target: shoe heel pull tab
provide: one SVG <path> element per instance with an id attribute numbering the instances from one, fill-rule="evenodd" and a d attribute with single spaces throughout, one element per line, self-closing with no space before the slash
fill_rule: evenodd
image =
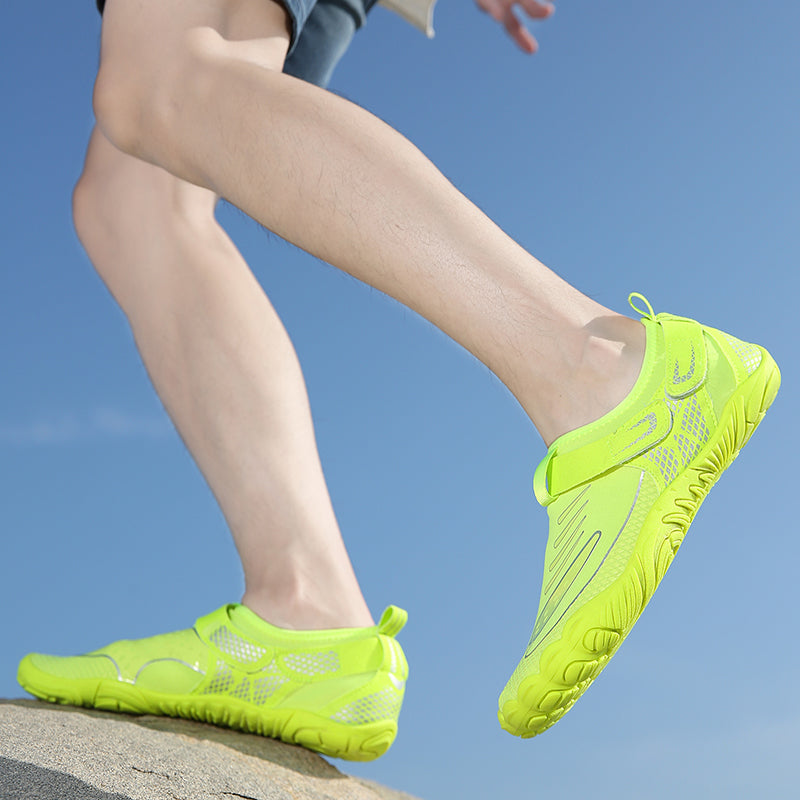
<path id="1" fill-rule="evenodd" d="M 650 319 L 655 320 L 657 316 L 648 300 L 640 293 L 634 292 L 629 295 L 628 300 L 632 309 L 642 316 Z M 634 299 L 638 299 L 644 302 L 649 313 L 640 308 L 634 303 Z"/>
<path id="2" fill-rule="evenodd" d="M 392 637 L 396 636 L 403 628 L 407 622 L 408 616 L 406 611 L 394 605 L 391 605 L 386 608 L 381 617 L 377 627 L 380 634 Z"/>

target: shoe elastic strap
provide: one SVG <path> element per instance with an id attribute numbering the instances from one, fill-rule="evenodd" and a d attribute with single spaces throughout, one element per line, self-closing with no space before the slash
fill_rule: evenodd
<path id="1" fill-rule="evenodd" d="M 543 505 L 547 505 L 560 495 L 609 471 L 635 458 L 665 439 L 672 427 L 672 415 L 669 409 L 662 401 L 645 409 L 634 425 L 624 427 L 612 434 L 562 454 L 553 449 L 537 469 L 534 478 L 534 490 L 538 501 Z"/>
<path id="2" fill-rule="evenodd" d="M 656 446 L 668 436 L 672 428 L 673 421 L 671 407 L 662 398 L 658 398 L 648 406 L 631 416 L 614 432 L 564 453 L 559 453 L 557 443 L 539 465 L 534 476 L 534 490 L 538 501 L 543 505 L 548 505 L 558 496 L 627 462 Z M 665 347 L 665 394 L 676 401 L 698 390 L 706 380 L 707 359 L 702 326 L 691 320 L 659 314 L 658 321 L 663 328 Z"/>

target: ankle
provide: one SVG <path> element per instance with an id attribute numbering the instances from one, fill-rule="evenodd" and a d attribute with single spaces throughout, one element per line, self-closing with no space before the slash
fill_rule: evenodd
<path id="1" fill-rule="evenodd" d="M 355 598 L 348 602 L 340 596 L 335 603 L 320 601 L 302 592 L 285 592 L 278 595 L 265 591 L 252 591 L 248 589 L 241 600 L 242 604 L 266 621 L 277 627 L 295 630 L 317 630 L 368 627 L 374 625 L 374 621 L 362 597 Z"/>
<path id="2" fill-rule="evenodd" d="M 541 424 L 536 419 L 535 423 L 548 447 L 559 436 L 595 421 L 614 409 L 631 391 L 640 373 L 644 357 L 646 337 L 644 326 L 640 322 L 621 315 L 609 314 L 596 317 L 576 332 L 573 352 L 574 360 L 564 368 L 563 379 L 551 405 Z"/>

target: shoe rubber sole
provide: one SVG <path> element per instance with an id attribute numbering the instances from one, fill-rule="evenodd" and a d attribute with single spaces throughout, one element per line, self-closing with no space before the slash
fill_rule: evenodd
<path id="1" fill-rule="evenodd" d="M 388 750 L 397 733 L 397 722 L 386 720 L 356 725 L 343 724 L 304 710 L 258 708 L 232 697 L 175 695 L 146 693 L 132 685 L 107 679 L 83 679 L 73 681 L 73 691 L 67 694 L 61 684 L 48 688 L 49 676 L 26 664 L 27 659 L 20 664 L 19 681 L 25 690 L 38 698 L 49 702 L 131 714 L 176 717 L 218 725 L 299 745 L 325 755 L 355 761 L 368 761 L 376 759 Z"/>
<path id="2" fill-rule="evenodd" d="M 564 715 L 600 673 L 617 650 L 641 614 L 673 560 L 700 505 L 716 481 L 745 445 L 775 398 L 780 385 L 780 371 L 767 350 L 760 348 L 762 358 L 760 365 L 734 392 L 723 407 L 716 430 L 702 450 L 663 492 L 648 513 L 634 550 L 623 572 L 614 583 L 575 612 L 564 626 L 560 638 L 550 643 L 541 654 L 538 673 L 525 677 L 518 685 L 516 699 L 507 700 L 497 713 L 501 726 L 514 735 L 530 738 L 548 729 Z"/>

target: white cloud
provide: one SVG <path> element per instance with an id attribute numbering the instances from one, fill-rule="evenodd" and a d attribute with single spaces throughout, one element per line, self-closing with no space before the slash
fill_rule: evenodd
<path id="1" fill-rule="evenodd" d="M 20 423 L 0 424 L 0 443 L 25 446 L 47 446 L 102 439 L 159 439 L 171 435 L 172 427 L 166 416 L 139 416 L 117 409 L 104 407 L 96 409 L 83 417 L 71 414 L 61 414 Z"/>
<path id="2" fill-rule="evenodd" d="M 96 431 L 105 435 L 119 437 L 159 438 L 170 433 L 173 428 L 166 416 L 154 417 L 136 417 L 116 409 L 102 408 L 94 412 L 91 419 L 91 424 Z"/>

